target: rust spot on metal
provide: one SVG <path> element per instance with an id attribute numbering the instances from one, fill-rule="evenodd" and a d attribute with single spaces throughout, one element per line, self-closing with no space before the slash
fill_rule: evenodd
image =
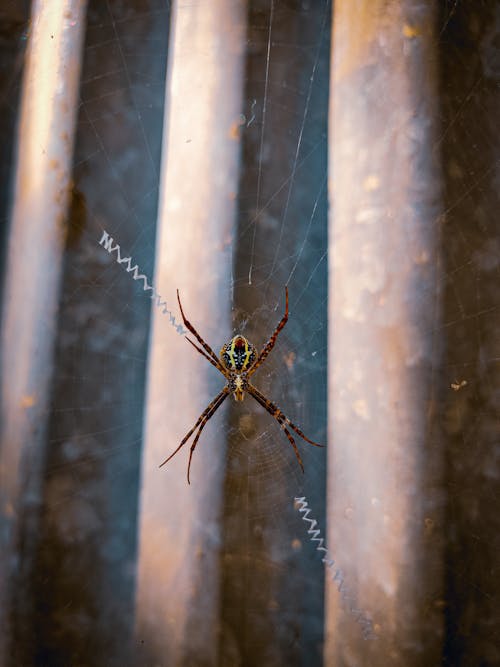
<path id="1" fill-rule="evenodd" d="M 355 414 L 363 420 L 368 421 L 370 417 L 370 415 L 367 403 L 364 399 L 357 399 L 353 404 L 353 410 Z"/>
<path id="2" fill-rule="evenodd" d="M 424 520 L 425 527 L 428 534 L 432 533 L 432 532 L 434 528 L 435 524 L 434 520 L 428 517 Z"/>
<path id="3" fill-rule="evenodd" d="M 378 176 L 374 174 L 369 174 L 363 182 L 363 186 L 364 190 L 368 192 L 372 192 L 378 190 L 380 186 L 380 180 Z"/>
<path id="4" fill-rule="evenodd" d="M 34 395 L 24 395 L 21 400 L 21 407 L 26 408 L 32 407 L 36 402 L 36 396 Z"/>
<path id="5" fill-rule="evenodd" d="M 242 120 L 238 119 L 231 124 L 229 131 L 229 138 L 233 140 L 238 140 L 240 139 L 241 131 L 241 121 Z"/>
<path id="6" fill-rule="evenodd" d="M 424 250 L 418 254 L 415 259 L 415 264 L 420 265 L 427 264 L 428 263 L 430 259 L 430 253 Z"/>
<path id="7" fill-rule="evenodd" d="M 462 380 L 460 381 L 456 380 L 453 384 L 452 382 L 450 386 L 454 391 L 459 391 L 459 390 L 467 385 L 467 381 L 466 380 Z"/>
<path id="8" fill-rule="evenodd" d="M 69 198 L 70 196 L 67 229 L 67 246 L 71 248 L 77 245 L 86 226 L 87 222 L 87 212 L 85 195 L 72 183 L 70 186 Z"/>
<path id="9" fill-rule="evenodd" d="M 402 31 L 404 36 L 407 38 L 412 39 L 421 35 L 421 31 L 419 27 L 413 26 L 409 24 L 404 24 L 403 29 Z"/>

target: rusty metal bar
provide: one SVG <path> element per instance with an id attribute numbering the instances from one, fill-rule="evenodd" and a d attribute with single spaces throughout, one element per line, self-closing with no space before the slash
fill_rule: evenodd
<path id="1" fill-rule="evenodd" d="M 441 451 L 435 428 L 436 366 L 439 360 L 440 276 L 439 246 L 440 177 L 432 149 L 437 130 L 437 99 L 435 3 L 410 0 L 340 0 L 334 4 L 330 124 L 330 246 L 329 393 L 330 398 L 328 484 L 328 541 L 335 567 L 326 569 L 327 583 L 325 665 L 426 665 L 439 663 L 443 628 L 442 609 L 441 466 Z"/>
<path id="2" fill-rule="evenodd" d="M 62 259 L 65 240 L 65 223 L 70 178 L 86 4 L 85 0 L 36 0 L 33 4 L 23 86 L 20 119 L 17 140 L 17 160 L 7 257 L 1 345 L 0 472 L 0 663 L 5 665 L 10 639 L 9 622 L 12 616 L 14 586 L 16 609 L 26 604 L 24 587 L 29 571 L 35 537 L 36 516 L 40 500 L 41 466 L 44 456 L 44 442 Z"/>
<path id="3" fill-rule="evenodd" d="M 150 663 L 216 665 L 219 585 L 218 558 L 220 543 L 219 517 L 224 470 L 225 436 L 221 426 L 225 411 L 222 407 L 205 428 L 193 459 L 190 487 L 185 479 L 190 442 L 161 471 L 157 467 L 175 448 L 214 396 L 220 391 L 225 380 L 168 323 L 154 308 L 150 351 L 141 499 L 137 599 L 137 664 Z M 242 0 L 216 0 L 211 3 L 174 3 L 172 10 L 159 219 L 157 235 L 157 260 L 155 286 L 169 301 L 169 309 L 178 314 L 174 288 L 179 287 L 186 315 L 215 349 L 231 336 L 231 243 L 235 218 L 235 195 L 238 186 L 239 130 L 241 108 L 245 27 L 245 7 Z"/>

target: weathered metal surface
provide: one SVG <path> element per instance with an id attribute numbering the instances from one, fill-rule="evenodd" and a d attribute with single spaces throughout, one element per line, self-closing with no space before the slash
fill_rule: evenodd
<path id="1" fill-rule="evenodd" d="M 152 282 L 169 20 L 168 6 L 160 0 L 141 0 L 134 2 L 91 0 L 88 6 L 76 136 L 69 236 L 65 254 L 56 349 L 56 368 L 52 389 L 40 537 L 35 576 L 32 587 L 35 611 L 33 619 L 22 619 L 17 643 L 26 656 L 19 664 L 74 665 L 121 667 L 129 663 L 134 621 L 135 568 L 137 553 L 137 509 L 141 454 L 144 393 L 151 301 L 140 280 L 135 281 L 126 264 L 117 264 L 117 250 L 110 255 L 99 242 L 105 228 L 121 248 L 121 257 L 129 257 Z"/>
<path id="2" fill-rule="evenodd" d="M 499 417 L 500 409 L 500 290 L 500 227 L 498 213 L 500 206 L 499 170 L 500 146 L 499 120 L 500 116 L 500 4 L 495 0 L 478 3 L 473 0 L 464 0 L 445 12 L 443 8 L 441 37 L 442 125 L 437 148 L 442 151 L 445 182 L 445 219 L 442 227 L 444 264 L 446 274 L 442 335 L 445 348 L 443 376 L 445 392 L 442 420 L 446 444 L 445 488 L 447 492 L 445 597 L 446 635 L 443 664 L 461 667 L 500 664 L 499 630 L 500 626 L 500 578 L 498 572 L 500 548 L 500 516 L 498 504 L 500 469 Z"/>
<path id="3" fill-rule="evenodd" d="M 240 331 L 259 347 L 269 338 L 284 312 L 284 286 L 288 283 L 291 315 L 272 352 L 253 378 L 254 384 L 281 408 L 312 439 L 326 444 L 327 199 L 326 184 L 330 17 L 329 2 L 304 3 L 257 0 L 250 6 L 245 86 L 247 123 L 243 130 L 243 165 L 240 185 L 238 239 L 234 275 L 234 331 Z M 325 503 L 326 449 L 315 448 L 296 437 L 306 472 L 302 474 L 290 444 L 272 416 L 248 396 L 243 403 L 230 405 L 226 483 L 224 501 L 224 538 L 222 568 L 221 665 L 321 665 L 323 644 L 323 565 L 307 533 L 308 524 L 303 522 L 294 506 L 294 496 L 306 496 L 325 536 Z"/>
<path id="4" fill-rule="evenodd" d="M 62 256 L 66 235 L 64 223 L 67 207 L 86 1 L 82 0 L 61 0 L 48 3 L 40 0 L 33 3 L 17 142 L 17 160 L 6 270 L 1 344 L 0 489 L 0 643 L 0 663 L 6 664 L 10 632 L 8 628 L 15 595 L 15 607 L 22 609 L 27 603 L 25 586 L 31 567 L 40 499 L 41 467 L 44 456 L 44 439 L 51 374 Z"/>
<path id="5" fill-rule="evenodd" d="M 325 664 L 332 665 L 408 666 L 439 664 L 443 629 L 442 574 L 442 448 L 435 429 L 438 381 L 440 306 L 439 214 L 441 210 L 439 173 L 432 148 L 437 135 L 437 96 L 435 16 L 434 3 L 409 0 L 341 0 L 335 3 L 331 86 L 329 191 L 331 200 L 329 358 L 328 542 L 336 562 L 333 570 L 327 570 L 327 591 Z M 372 619 L 371 627 L 362 618 Z"/>
<path id="6" fill-rule="evenodd" d="M 217 665 L 217 646 L 219 587 L 218 558 L 221 537 L 219 521 L 222 485 L 225 466 L 224 406 L 208 423 L 196 449 L 191 470 L 191 487 L 187 484 L 186 473 L 190 442 L 161 470 L 157 467 L 174 449 L 224 383 L 224 378 L 166 323 L 155 308 L 150 345 L 141 497 L 137 597 L 137 664 Z M 179 287 L 186 315 L 216 351 L 230 335 L 232 241 L 238 180 L 239 142 L 245 26 L 244 2 L 218 0 L 210 3 L 174 4 L 172 11 L 158 231 L 155 283 L 160 293 L 173 296 L 169 308 L 179 313 L 173 297 Z"/>

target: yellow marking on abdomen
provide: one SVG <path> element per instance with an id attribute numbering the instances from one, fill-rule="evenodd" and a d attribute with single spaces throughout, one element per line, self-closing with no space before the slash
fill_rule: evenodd
<path id="1" fill-rule="evenodd" d="M 233 370 L 242 371 L 248 367 L 250 358 L 250 354 L 248 341 L 244 337 L 240 336 L 235 336 L 231 341 L 230 347 L 228 351 L 231 363 L 231 367 Z M 240 369 L 237 368 L 236 363 L 235 349 L 236 347 L 236 341 L 241 341 L 241 339 L 244 343 L 244 357 L 242 365 Z"/>

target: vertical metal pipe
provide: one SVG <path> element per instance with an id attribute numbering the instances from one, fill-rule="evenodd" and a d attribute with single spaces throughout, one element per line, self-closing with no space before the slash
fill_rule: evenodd
<path id="1" fill-rule="evenodd" d="M 0 635 L 0 663 L 4 664 L 9 641 L 9 620 L 12 614 L 13 590 L 15 586 L 16 607 L 24 607 L 26 593 L 20 585 L 25 582 L 35 537 L 35 524 L 40 495 L 41 469 L 44 453 L 44 439 L 52 365 L 52 356 L 56 324 L 60 277 L 65 238 L 65 221 L 70 177 L 86 4 L 85 0 L 37 0 L 33 3 L 17 141 L 17 159 L 7 259 L 1 341 L 0 472 Z"/>
<path id="2" fill-rule="evenodd" d="M 156 663 L 177 665 L 192 659 L 192 664 L 216 665 L 220 535 L 219 516 L 224 469 L 225 435 L 221 427 L 225 408 L 221 408 L 204 430 L 193 459 L 190 487 L 185 480 L 190 442 L 160 471 L 157 466 L 173 451 L 207 405 L 224 385 L 224 378 L 178 334 L 155 308 L 150 347 L 141 499 L 137 601 L 138 664 Z M 155 284 L 159 292 L 171 298 L 170 309 L 178 314 L 174 288 L 179 287 L 186 315 L 216 352 L 230 336 L 232 245 L 235 217 L 235 196 L 238 184 L 239 132 L 242 92 L 245 16 L 244 0 L 216 0 L 210 3 L 174 3 L 172 10 L 166 105 Z"/>
<path id="3" fill-rule="evenodd" d="M 443 314 L 445 346 L 444 371 L 446 386 L 442 414 L 446 415 L 443 428 L 446 440 L 445 485 L 447 492 L 446 526 L 448 538 L 446 548 L 446 644 L 443 654 L 443 664 L 456 665 L 500 664 L 500 644 L 495 628 L 500 627 L 500 577 L 495 566 L 500 552 L 500 516 L 497 502 L 500 471 L 499 423 L 500 395 L 499 333 L 500 329 L 500 265 L 498 212 L 500 203 L 498 180 L 500 137 L 498 126 L 500 111 L 498 51 L 493 45 L 498 38 L 499 3 L 489 0 L 479 5 L 472 0 L 467 0 L 450 6 L 442 5 L 441 54 L 441 75 L 443 86 L 441 145 L 445 178 L 446 223 L 443 227 L 443 262 L 448 278 L 444 292 Z"/>
<path id="4" fill-rule="evenodd" d="M 249 4 L 245 91 L 248 110 L 255 109 L 255 122 L 250 119 L 243 136 L 244 161 L 240 185 L 237 259 L 234 265 L 237 329 L 258 347 L 264 345 L 284 312 L 284 284 L 289 284 L 290 317 L 273 350 L 252 381 L 313 439 L 326 442 L 326 330 L 327 262 L 320 261 L 327 244 L 326 142 L 317 138 L 327 136 L 330 13 L 328 0 L 305 4 L 261 0 Z M 276 421 L 249 396 L 230 412 L 230 446 L 225 490 L 220 665 L 321 665 L 324 614 L 323 573 L 307 543 L 308 536 L 291 499 L 305 493 L 324 534 L 325 514 L 326 452 L 296 439 L 306 469 L 303 477 L 292 448 Z"/>
<path id="5" fill-rule="evenodd" d="M 439 247 L 440 181 L 432 150 L 437 128 L 435 4 L 432 0 L 339 0 L 335 2 L 330 121 L 330 244 L 329 393 L 330 399 L 328 483 L 328 539 L 335 565 L 327 570 L 327 621 L 325 665 L 369 664 L 375 666 L 439 664 L 443 626 L 441 590 L 441 453 L 434 422 L 440 312 L 439 295 L 440 274 Z"/>

